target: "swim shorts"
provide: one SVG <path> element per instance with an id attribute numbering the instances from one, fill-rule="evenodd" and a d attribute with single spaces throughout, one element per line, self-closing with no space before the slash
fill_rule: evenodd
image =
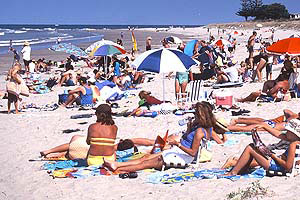
<path id="1" fill-rule="evenodd" d="M 176 75 L 176 80 L 178 80 L 179 84 L 181 84 L 185 82 L 187 83 L 189 78 L 188 76 L 188 72 L 177 72 Z"/>
<path id="2" fill-rule="evenodd" d="M 253 46 L 249 46 L 247 47 L 249 52 L 250 53 L 254 52 L 254 50 Z"/>
<path id="3" fill-rule="evenodd" d="M 272 159 L 271 159 L 270 163 L 269 170 L 278 171 L 284 171 L 285 169 L 277 163 Z"/>

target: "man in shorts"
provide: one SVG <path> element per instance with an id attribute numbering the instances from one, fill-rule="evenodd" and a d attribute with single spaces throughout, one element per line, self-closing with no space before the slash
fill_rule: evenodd
<path id="1" fill-rule="evenodd" d="M 23 61 L 25 66 L 25 71 L 28 72 L 29 72 L 29 64 L 31 61 L 30 57 L 31 53 L 31 48 L 29 42 L 26 41 L 24 44 L 24 46 L 22 50 L 21 51 L 23 57 Z"/>

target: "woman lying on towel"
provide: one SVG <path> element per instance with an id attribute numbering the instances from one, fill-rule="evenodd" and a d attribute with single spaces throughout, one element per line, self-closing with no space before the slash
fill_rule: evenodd
<path id="1" fill-rule="evenodd" d="M 281 96 L 284 95 L 289 89 L 289 84 L 287 80 L 283 80 L 285 81 L 281 81 L 277 82 L 275 86 L 267 91 L 267 93 L 262 93 L 262 91 L 253 92 L 248 96 L 244 98 L 238 99 L 237 98 L 237 102 L 254 102 L 259 97 L 265 97 L 272 101 L 282 100 L 283 97 Z"/>
<path id="2" fill-rule="evenodd" d="M 291 110 L 286 109 L 282 112 L 284 112 L 284 115 L 282 115 L 276 118 L 272 119 L 267 119 L 251 117 L 249 118 L 240 117 L 236 119 L 232 119 L 230 123 L 231 124 L 226 127 L 231 131 L 237 131 L 235 132 L 243 131 L 245 132 L 250 131 L 259 124 L 264 123 L 277 130 L 281 131 L 285 129 L 285 125 L 287 121 L 300 117 L 299 112 L 298 114 L 291 111 Z M 256 129 L 259 131 L 264 131 L 264 129 Z"/>
<path id="3" fill-rule="evenodd" d="M 288 122 L 285 128 L 287 130 L 287 134 L 283 134 L 279 131 L 272 128 L 266 124 L 262 124 L 257 126 L 259 128 L 263 128 L 274 136 L 282 140 L 285 140 L 290 142 L 289 148 L 280 156 L 276 156 L 274 153 L 268 150 L 266 146 L 259 142 L 261 145 L 258 146 L 253 143 L 249 144 L 245 149 L 239 159 L 233 158 L 228 159 L 226 163 L 224 164 L 222 168 L 227 168 L 233 166 L 235 167 L 225 176 L 228 176 L 246 173 L 249 169 L 258 166 L 262 166 L 265 170 L 282 171 L 290 171 L 293 166 L 293 162 L 295 157 L 296 145 L 300 143 L 300 119 L 293 119 Z"/>
<path id="4" fill-rule="evenodd" d="M 213 114 L 210 106 L 206 103 L 202 102 L 197 102 L 196 107 L 195 118 L 193 122 L 188 123 L 186 133 L 182 135 L 180 141 L 172 138 L 168 138 L 167 143 L 173 146 L 169 149 L 155 154 L 149 154 L 139 159 L 133 160 L 126 162 L 116 162 L 105 159 L 103 165 L 112 171 L 116 171 L 121 173 L 126 172 L 132 172 L 145 169 L 151 168 L 155 168 L 161 170 L 164 164 L 173 160 L 179 159 L 183 161 L 188 164 L 192 162 L 197 154 L 201 141 L 204 138 L 209 139 L 220 140 L 216 134 L 213 130 L 213 128 L 216 124 L 216 120 Z"/>

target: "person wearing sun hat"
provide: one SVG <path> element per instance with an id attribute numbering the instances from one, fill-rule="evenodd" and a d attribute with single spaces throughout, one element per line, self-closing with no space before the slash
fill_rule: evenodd
<path id="1" fill-rule="evenodd" d="M 149 35 L 146 40 L 146 51 L 151 50 L 151 43 L 152 39 Z"/>
<path id="2" fill-rule="evenodd" d="M 30 45 L 28 41 L 25 41 L 24 44 L 23 49 L 21 51 L 23 57 L 23 61 L 25 66 L 25 71 L 28 72 L 29 72 L 29 64 L 31 61 L 31 49 Z"/>
<path id="3" fill-rule="evenodd" d="M 272 135 L 282 140 L 286 140 L 286 141 L 290 142 L 289 148 L 281 155 L 277 156 L 271 151 L 263 144 L 258 148 L 253 144 L 249 144 L 245 149 L 239 159 L 228 159 L 226 163 L 222 166 L 225 168 L 235 166 L 226 176 L 230 176 L 240 174 L 245 172 L 251 167 L 262 166 L 266 170 L 279 171 L 283 171 L 288 172 L 292 169 L 295 157 L 296 148 L 298 144 L 300 144 L 300 119 L 293 119 L 286 123 L 285 127 L 286 133 L 282 133 L 282 132 L 272 128 L 268 125 L 264 123 L 260 124 L 255 128 L 262 128 L 269 132 Z"/>

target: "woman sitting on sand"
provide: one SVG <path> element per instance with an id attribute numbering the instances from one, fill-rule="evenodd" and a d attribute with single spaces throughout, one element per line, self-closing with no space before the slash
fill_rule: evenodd
<path id="1" fill-rule="evenodd" d="M 294 119 L 300 117 L 300 113 L 298 113 L 298 114 L 291 111 L 291 110 L 286 109 L 282 112 L 284 112 L 284 115 L 282 115 L 276 118 L 272 119 L 266 119 L 254 117 L 246 118 L 240 117 L 236 119 L 231 120 L 230 125 L 227 126 L 227 128 L 231 131 L 238 131 L 236 132 L 243 131 L 250 131 L 259 124 L 264 123 L 268 124 L 271 127 L 277 130 L 281 131 L 285 129 L 285 124 L 292 119 Z M 264 131 L 264 129 L 257 129 L 260 131 Z M 240 125 L 240 124 L 244 124 L 245 125 Z"/>
<path id="2" fill-rule="evenodd" d="M 169 137 L 167 141 L 169 145 L 173 145 L 171 149 L 155 154 L 150 154 L 139 159 L 133 160 L 126 162 L 119 162 L 111 161 L 104 159 L 105 160 L 103 165 L 113 171 L 116 171 L 121 173 L 126 172 L 133 172 L 139 170 L 151 168 L 162 169 L 165 162 L 171 161 L 175 159 L 182 159 L 187 164 L 192 162 L 197 154 L 202 138 L 220 140 L 216 134 L 213 130 L 214 125 L 216 124 L 216 120 L 213 114 L 210 106 L 207 103 L 199 102 L 196 105 L 195 118 L 193 122 L 188 123 L 188 128 L 185 134 L 183 134 L 180 141 Z"/>
<path id="3" fill-rule="evenodd" d="M 262 166 L 265 170 L 284 171 L 289 171 L 292 169 L 295 156 L 296 145 L 300 143 L 300 120 L 294 119 L 287 123 L 286 127 L 287 133 L 283 134 L 279 131 L 272 128 L 266 124 L 262 124 L 257 126 L 257 127 L 265 129 L 267 131 L 277 138 L 291 142 L 288 149 L 280 156 L 276 156 L 273 152 L 269 151 L 265 151 L 265 153 L 263 153 L 256 148 L 252 143 L 247 146 L 242 154 L 239 159 L 233 158 L 228 159 L 226 163 L 224 164 L 222 168 L 227 168 L 233 166 L 235 167 L 227 174 L 224 176 L 228 176 L 246 173 L 249 169 L 258 166 Z"/>
<path id="4" fill-rule="evenodd" d="M 78 105 L 89 105 L 93 104 L 93 92 L 92 88 L 88 85 L 87 80 L 87 78 L 83 77 L 82 76 L 79 80 L 80 86 L 77 88 L 68 92 L 69 95 L 66 102 L 62 105 L 65 106 L 67 106 L 72 105 L 75 101 L 77 104 Z"/>
<path id="5" fill-rule="evenodd" d="M 86 141 L 90 147 L 88 152 L 87 161 L 88 165 L 101 165 L 103 162 L 103 158 L 107 159 L 105 160 L 115 161 L 116 157 L 115 156 L 115 149 L 114 147 L 118 129 L 113 120 L 110 106 L 106 104 L 102 104 L 97 107 L 96 111 L 97 121 L 96 123 L 90 125 L 88 129 L 88 133 Z"/>

